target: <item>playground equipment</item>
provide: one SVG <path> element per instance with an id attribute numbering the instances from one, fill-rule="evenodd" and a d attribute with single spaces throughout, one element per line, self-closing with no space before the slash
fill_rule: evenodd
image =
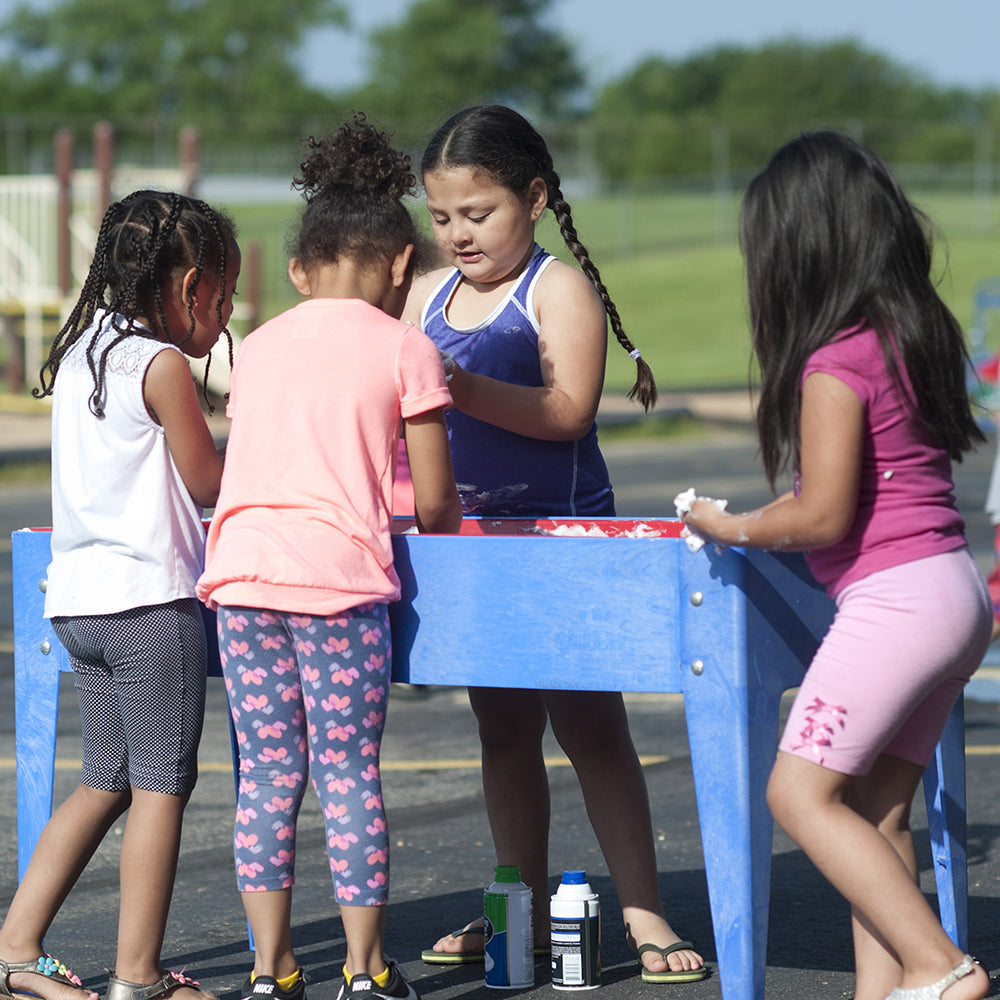
<path id="1" fill-rule="evenodd" d="M 113 131 L 111 125 L 101 121 L 93 130 L 93 169 L 74 170 L 74 140 L 70 130 L 61 130 L 54 136 L 54 166 L 53 175 L 0 176 L 0 318 L 4 329 L 7 389 L 15 394 L 23 391 L 26 371 L 33 377 L 44 361 L 46 325 L 59 327 L 72 307 L 88 271 L 101 219 L 110 203 L 140 188 L 177 191 L 194 196 L 199 174 L 197 133 L 193 128 L 182 129 L 179 138 L 179 165 L 172 168 L 150 168 L 114 164 Z M 259 247 L 244 247 L 243 281 L 248 290 L 234 312 L 234 319 L 247 330 L 256 326 L 259 315 Z M 213 352 L 212 376 L 209 387 L 220 394 L 228 390 L 228 347 L 224 343 Z"/>
<path id="2" fill-rule="evenodd" d="M 392 546 L 403 598 L 391 607 L 394 680 L 415 684 L 476 685 L 559 689 L 668 692 L 683 694 L 723 1000 L 763 1000 L 773 825 L 765 800 L 766 781 L 776 753 L 781 695 L 798 684 L 832 618 L 833 606 L 809 576 L 802 558 L 741 549 L 689 551 L 676 520 L 535 521 L 466 519 L 457 536 L 403 534 L 413 521 L 397 519 Z M 69 669 L 66 655 L 42 612 L 50 545 L 47 530 L 26 530 L 12 533 L 19 869 L 22 873 L 52 806 L 59 671 Z M 923 781 L 942 924 L 963 951 L 967 940 L 967 895 L 963 705 L 959 700 Z M 206 611 L 212 674 L 220 674 L 212 616 Z"/>
<path id="3" fill-rule="evenodd" d="M 970 394 L 974 402 L 981 410 L 981 423 L 988 426 L 996 422 L 996 415 L 1000 410 L 1000 275 L 982 278 L 974 287 L 972 305 L 972 320 L 968 338 L 973 370 L 970 374 L 969 384 Z"/>

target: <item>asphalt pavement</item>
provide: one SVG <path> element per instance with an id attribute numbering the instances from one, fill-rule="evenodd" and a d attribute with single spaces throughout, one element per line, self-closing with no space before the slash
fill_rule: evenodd
<path id="1" fill-rule="evenodd" d="M 391 899 L 387 914 L 387 948 L 423 998 L 480 1000 L 497 994 L 484 987 L 482 966 L 434 967 L 422 964 L 418 954 L 438 937 L 481 912 L 483 887 L 491 880 L 494 860 L 481 792 L 475 723 L 462 688 L 394 689 L 383 747 L 383 778 L 392 846 Z M 601 897 L 603 978 L 597 995 L 610 999 L 658 996 L 710 1000 L 721 998 L 682 703 L 676 695 L 628 695 L 627 702 L 633 736 L 644 763 L 656 839 L 660 890 L 670 921 L 703 952 L 713 974 L 701 983 L 663 987 L 640 983 L 634 957 L 628 952 L 613 887 L 586 817 L 576 777 L 550 736 L 546 744 L 552 793 L 550 852 L 551 891 L 564 868 L 584 868 Z M 181 857 L 163 957 L 170 968 L 183 967 L 223 1000 L 233 1000 L 252 963 L 232 866 L 233 782 L 224 691 L 215 677 L 210 684 L 199 782 L 187 811 Z M 670 395 L 661 404 L 698 417 L 705 430 L 692 438 L 640 440 L 605 446 L 621 515 L 670 516 L 674 494 L 690 485 L 748 507 L 768 496 L 756 463 L 746 393 L 728 393 L 714 405 Z M 775 832 L 766 996 L 770 998 L 837 1000 L 854 995 L 847 907 L 789 840 Z M 967 698 L 970 948 L 995 976 L 1000 968 L 1000 663 L 991 651 Z M 322 817 L 309 794 L 299 824 L 293 931 L 296 950 L 308 976 L 310 1000 L 334 1000 L 346 946 L 326 862 Z M 87 985 L 104 991 L 108 969 L 113 967 L 117 915 L 117 860 L 121 827 L 116 827 L 102 845 L 51 929 L 45 947 L 75 968 Z M 0 730 L 0 908 L 5 907 L 16 887 L 15 782 L 13 765 L 12 662 L 8 608 L 0 629 Z M 993 453 L 992 442 L 956 470 L 956 484 L 975 553 L 985 569 L 990 559 L 990 527 L 981 509 Z M 78 772 L 79 723 L 71 676 L 62 677 L 55 799 L 59 801 L 74 787 Z M 45 487 L 31 485 L 0 487 L 3 531 L 45 521 Z M 0 453 L 46 454 L 45 431 L 33 424 L 41 440 L 30 443 L 0 412 Z M 934 895 L 922 800 L 914 814 L 924 891 Z M 511 992 L 530 997 L 553 997 L 547 963 L 537 964 L 535 987 Z M 0 581 L 9 592 L 9 546 Z M 617 420 L 609 402 L 604 420 Z"/>

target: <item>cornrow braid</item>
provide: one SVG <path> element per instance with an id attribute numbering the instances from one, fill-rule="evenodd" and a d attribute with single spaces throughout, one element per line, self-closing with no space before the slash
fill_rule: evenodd
<path id="1" fill-rule="evenodd" d="M 150 260 L 157 260 L 163 249 L 164 243 L 176 229 L 181 209 L 180 196 L 170 192 L 167 196 L 169 207 L 167 218 L 161 224 L 158 219 L 153 219 L 153 229 L 150 235 L 152 239 L 152 244 L 149 250 Z M 158 281 L 153 283 L 153 299 L 158 321 L 163 330 L 167 330 L 167 321 L 162 292 L 162 283 Z M 187 340 L 192 335 L 194 328 L 194 320 L 189 300 L 188 305 L 189 326 Z M 191 285 L 196 286 L 197 278 Z"/>
<path id="2" fill-rule="evenodd" d="M 552 209 L 567 246 L 602 300 L 616 338 L 636 363 L 637 378 L 627 398 L 638 399 L 647 412 L 656 403 L 657 392 L 652 372 L 624 331 L 621 317 L 595 265 L 577 235 L 569 206 L 562 194 L 560 180 L 544 139 L 526 119 L 514 110 L 501 105 L 488 105 L 465 109 L 452 116 L 432 137 L 422 158 L 421 169 L 423 175 L 440 167 L 471 167 L 485 171 L 499 184 L 518 194 L 527 192 L 533 179 L 537 177 L 544 181 L 548 190 L 547 207 Z"/>
<path id="3" fill-rule="evenodd" d="M 222 248 L 216 265 L 219 269 L 223 283 L 228 269 L 229 253 L 231 240 L 222 223 L 225 217 L 212 210 L 205 218 L 212 232 L 214 246 Z M 225 323 L 223 315 L 224 295 L 218 295 L 215 302 L 216 317 L 222 333 L 226 337 L 229 368 L 232 369 L 234 362 L 234 343 L 233 338 Z M 193 305 L 194 293 L 204 268 L 204 258 L 207 252 L 207 242 L 200 244 L 202 252 L 196 266 L 196 277 L 189 285 L 188 312 L 193 327 Z M 211 366 L 212 355 L 210 351 L 206 356 L 206 361 L 202 381 L 202 395 L 209 414 L 216 412 L 208 394 L 208 378 Z M 223 397 L 228 400 L 229 392 Z"/>
<path id="4" fill-rule="evenodd" d="M 54 340 L 47 359 L 40 372 L 41 388 L 32 390 L 36 399 L 51 395 L 62 360 L 93 323 L 99 311 L 125 318 L 110 343 L 95 357 L 96 337 L 87 346 L 86 360 L 95 384 L 88 406 L 97 417 L 103 416 L 106 394 L 106 372 L 109 353 L 129 335 L 177 344 L 185 343 L 195 333 L 194 298 L 198 283 L 206 272 L 218 277 L 219 287 L 216 309 L 220 326 L 229 343 L 230 365 L 233 357 L 232 339 L 221 318 L 228 260 L 235 243 L 235 226 L 228 217 L 201 201 L 176 193 L 144 190 L 133 193 L 109 206 L 102 220 L 90 268 L 74 308 Z M 169 329 L 163 291 L 172 276 L 193 267 L 195 272 L 186 294 L 188 324 L 186 336 L 177 341 Z M 202 395 L 212 411 L 207 395 L 207 364 Z M 139 322 L 142 317 L 151 329 Z"/>

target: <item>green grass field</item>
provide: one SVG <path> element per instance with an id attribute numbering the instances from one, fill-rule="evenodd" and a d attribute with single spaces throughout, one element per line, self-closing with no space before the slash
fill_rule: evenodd
<path id="1" fill-rule="evenodd" d="M 698 193 L 644 194 L 571 200 L 579 236 L 589 250 L 621 312 L 627 332 L 651 366 L 661 389 L 745 384 L 750 370 L 741 256 L 735 238 L 738 197 Z M 1000 274 L 1000 196 L 975 199 L 969 194 L 911 192 L 911 197 L 930 217 L 936 226 L 936 270 L 942 295 L 966 330 L 972 321 L 972 295 L 975 284 L 984 277 Z M 262 306 L 265 319 L 295 302 L 297 297 L 286 279 L 285 238 L 296 217 L 296 205 L 233 205 L 228 206 L 238 225 L 242 244 L 256 239 L 262 251 Z M 609 390 L 626 390 L 633 382 L 634 366 L 624 351 L 610 344 L 606 384 Z M 537 236 L 547 250 L 571 261 L 552 218 L 549 212 Z M 1000 349 L 1000 319 L 990 345 Z M 418 217 L 423 218 L 423 205 L 415 205 Z"/>

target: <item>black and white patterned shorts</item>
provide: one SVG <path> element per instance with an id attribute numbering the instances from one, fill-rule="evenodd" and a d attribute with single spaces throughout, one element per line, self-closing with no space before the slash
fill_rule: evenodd
<path id="1" fill-rule="evenodd" d="M 80 703 L 82 730 L 82 783 L 95 789 L 119 792 L 134 788 L 166 794 L 188 794 L 197 780 L 197 754 L 204 716 L 206 661 L 205 629 L 197 601 L 192 598 L 105 615 L 52 618 L 53 629 L 68 651 Z"/>

